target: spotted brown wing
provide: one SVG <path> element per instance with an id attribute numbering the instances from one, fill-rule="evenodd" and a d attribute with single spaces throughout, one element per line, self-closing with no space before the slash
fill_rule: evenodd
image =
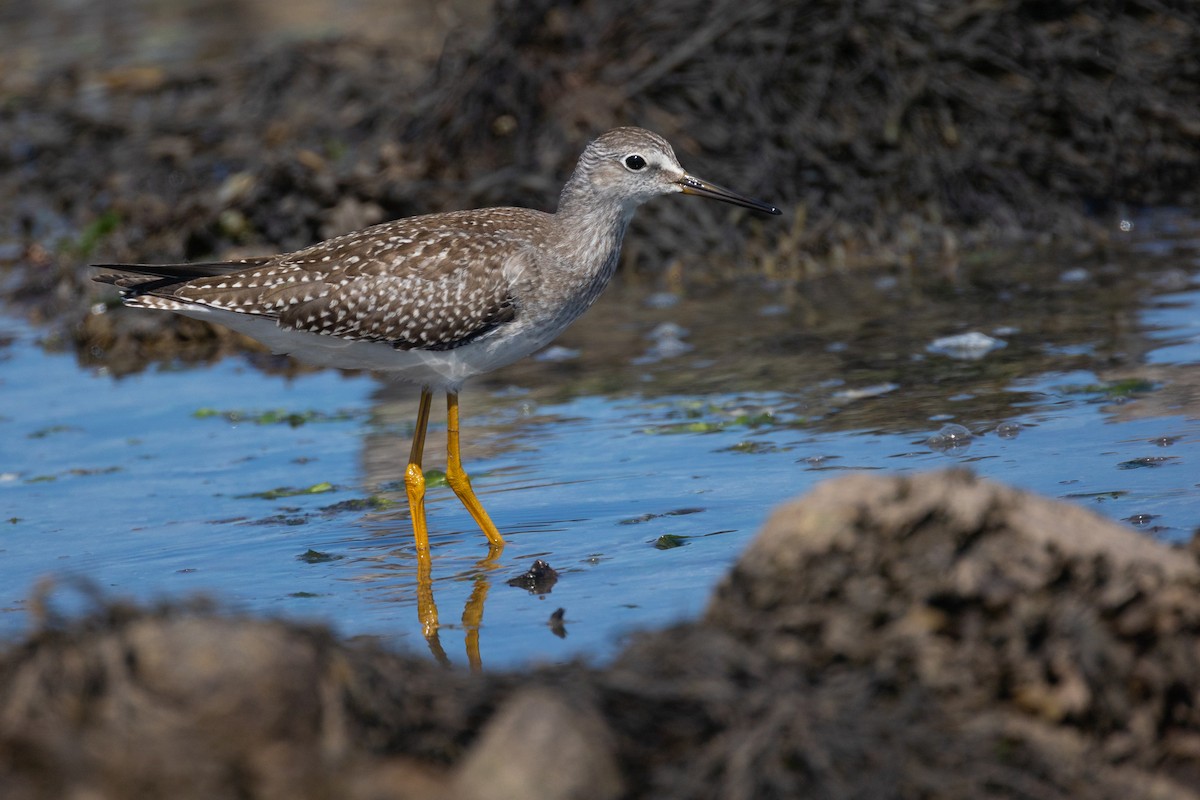
<path id="1" fill-rule="evenodd" d="M 295 285 L 273 292 L 273 302 L 280 305 L 277 316 L 281 327 L 350 339 L 387 342 L 399 349 L 451 349 L 474 340 L 516 317 L 516 303 L 505 281 L 478 279 L 465 281 L 453 274 L 429 278 L 419 277 L 365 276 L 340 284 Z"/>
<path id="2" fill-rule="evenodd" d="M 244 264 L 211 264 L 198 271 L 187 265 L 131 268 L 139 276 L 106 280 L 124 288 L 127 304 L 177 310 L 192 304 L 275 319 L 285 328 L 355 340 L 388 342 L 398 349 L 451 349 L 475 340 L 516 317 L 520 306 L 515 284 L 530 253 L 528 246 L 544 215 L 524 209 L 490 209 L 486 212 L 455 212 L 400 220 L 328 240 L 297 252 Z"/>

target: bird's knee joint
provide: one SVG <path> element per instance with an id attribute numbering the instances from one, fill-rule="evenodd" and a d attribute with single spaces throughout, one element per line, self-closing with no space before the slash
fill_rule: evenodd
<path id="1" fill-rule="evenodd" d="M 425 487 L 425 478 L 421 467 L 415 464 L 410 463 L 407 467 L 404 474 L 404 482 L 409 493 L 412 494 L 423 494 Z"/>
<path id="2" fill-rule="evenodd" d="M 446 474 L 446 481 L 456 493 L 460 493 L 464 491 L 470 491 L 471 487 L 469 476 L 465 471 L 459 468 L 448 467 Z"/>

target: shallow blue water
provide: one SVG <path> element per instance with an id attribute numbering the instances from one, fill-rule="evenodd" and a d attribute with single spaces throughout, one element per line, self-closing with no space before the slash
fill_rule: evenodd
<path id="1" fill-rule="evenodd" d="M 1185 289 L 1153 298 L 1137 316 L 1149 349 L 1137 359 L 1154 373 L 1133 397 L 1105 390 L 1118 380 L 1091 369 L 1022 374 L 995 390 L 985 381 L 974 392 L 950 381 L 925 427 L 880 424 L 836 431 L 828 407 L 873 403 L 875 420 L 907 419 L 914 399 L 938 390 L 899 382 L 870 398 L 846 400 L 837 381 L 786 381 L 786 392 L 655 393 L 650 389 L 691 364 L 710 377 L 728 360 L 698 338 L 691 352 L 638 367 L 646 391 L 585 394 L 559 401 L 545 393 L 556 382 L 551 367 L 463 392 L 465 456 L 478 493 L 510 543 L 499 560 L 487 564 L 484 539 L 447 487 L 432 487 L 428 498 L 435 596 L 442 624 L 440 642 L 453 662 L 465 663 L 463 609 L 482 598 L 482 663 L 491 667 L 613 653 L 623 634 L 694 616 L 774 505 L 845 469 L 908 471 L 964 464 L 989 477 L 1085 505 L 1161 539 L 1183 542 L 1200 523 L 1200 421 L 1185 378 L 1200 364 L 1200 291 L 1193 280 Z M 407 453 L 406 428 L 416 403 L 371 379 L 325 372 L 291 379 L 264 374 L 234 359 L 203 368 L 152 371 L 120 380 L 77 365 L 74 356 L 44 352 L 33 329 L 10 317 L 0 319 L 0 392 L 0 555 L 3 560 L 0 635 L 11 637 L 27 627 L 30 589 L 43 576 L 82 576 L 110 594 L 149 600 L 208 594 L 234 610 L 322 621 L 349 635 L 370 635 L 403 647 L 425 648 L 416 608 L 416 563 L 403 491 L 396 488 Z M 506 584 L 537 557 L 550 562 L 561 574 L 551 593 L 539 596 Z M 985 390 L 1012 394 L 1006 418 L 975 419 L 958 411 Z M 324 416 L 294 427 L 196 412 L 206 409 L 247 414 L 276 409 Z M 927 440 L 946 424 L 961 424 L 972 435 L 968 445 L 939 453 Z M 435 411 L 426 466 L 441 468 L 438 439 L 445 417 Z M 328 491 L 270 499 L 254 495 L 281 487 L 303 489 L 324 484 Z M 379 495 L 397 504 L 365 511 L 335 505 Z M 555 637 L 546 620 L 559 606 L 565 609 L 566 638 Z M 65 590 L 52 601 L 65 611 L 77 610 L 84 602 Z"/>

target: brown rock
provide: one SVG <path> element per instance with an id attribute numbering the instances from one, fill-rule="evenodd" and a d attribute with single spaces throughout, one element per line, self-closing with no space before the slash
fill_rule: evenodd
<path id="1" fill-rule="evenodd" d="M 882 478 L 863 474 L 824 483 L 804 498 L 779 509 L 716 593 L 705 619 L 781 665 L 795 667 L 817 682 L 848 669 L 868 678 L 877 691 L 904 697 L 918 693 L 957 716 L 999 710 L 1066 726 L 1113 752 L 1147 765 L 1157 762 L 1165 738 L 1197 734 L 1200 724 L 1200 568 L 1184 551 L 1163 546 L 1075 505 L 1056 502 L 984 480 L 962 471 Z"/>
<path id="2" fill-rule="evenodd" d="M 607 800 L 623 796 L 623 784 L 613 752 L 611 738 L 604 722 L 592 709 L 584 708 L 556 691 L 544 689 L 525 689 L 509 699 L 484 729 L 478 742 L 467 755 L 453 782 L 453 796 L 468 799 L 489 800 L 493 798 L 537 798 L 541 800 Z"/>

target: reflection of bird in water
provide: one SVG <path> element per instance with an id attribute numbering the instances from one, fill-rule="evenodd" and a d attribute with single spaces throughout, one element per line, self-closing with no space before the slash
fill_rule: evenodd
<path id="1" fill-rule="evenodd" d="M 617 128 L 589 143 L 563 190 L 555 214 L 520 208 L 490 208 L 405 218 L 327 240 L 293 253 L 231 262 L 182 265 L 107 265 L 97 280 L 120 286 L 125 305 L 167 310 L 226 325 L 302 361 L 325 366 L 383 371 L 422 388 L 405 485 L 419 555 L 428 558 L 428 536 L 424 510 L 425 481 L 421 465 L 433 391 L 445 391 L 448 410 L 447 481 L 496 550 L 504 541 L 474 493 L 460 459 L 458 391 L 467 378 L 502 367 L 545 346 L 595 301 L 615 272 L 624 231 L 638 206 L 655 196 L 679 192 L 712 198 L 777 215 L 779 209 L 690 176 L 679 164 L 670 145 L 659 136 L 638 128 Z"/>

